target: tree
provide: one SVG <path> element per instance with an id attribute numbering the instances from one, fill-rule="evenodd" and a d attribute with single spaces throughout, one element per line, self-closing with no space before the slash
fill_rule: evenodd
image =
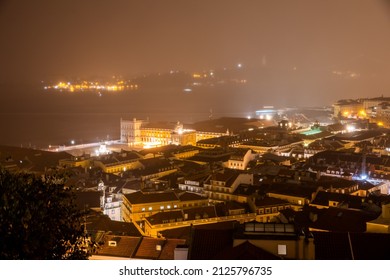
<path id="1" fill-rule="evenodd" d="M 83 224 L 83 214 L 76 206 L 74 193 L 71 189 L 65 187 L 62 179 L 55 176 L 36 177 L 36 175 L 23 173 L 12 173 L 0 168 L 0 259 L 36 259 L 40 260 L 53 259 L 86 259 L 88 255 L 83 247 L 85 243 Z"/>

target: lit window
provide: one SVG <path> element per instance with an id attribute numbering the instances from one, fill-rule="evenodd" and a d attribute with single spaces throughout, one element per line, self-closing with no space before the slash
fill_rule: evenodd
<path id="1" fill-rule="evenodd" d="M 163 210 L 164 208 L 164 206 L 160 206 L 160 209 Z"/>
<path id="2" fill-rule="evenodd" d="M 170 209 L 172 207 L 169 205 L 168 204 L 167 209 Z"/>
<path id="3" fill-rule="evenodd" d="M 282 245 L 278 244 L 278 255 L 287 255 L 287 247 L 286 245 Z"/>
<path id="4" fill-rule="evenodd" d="M 152 207 L 147 208 L 149 209 L 150 212 L 152 209 Z"/>
<path id="5" fill-rule="evenodd" d="M 142 211 L 145 211 L 145 208 L 142 208 Z"/>
<path id="6" fill-rule="evenodd" d="M 177 208 L 177 205 L 174 205 L 174 208 Z"/>

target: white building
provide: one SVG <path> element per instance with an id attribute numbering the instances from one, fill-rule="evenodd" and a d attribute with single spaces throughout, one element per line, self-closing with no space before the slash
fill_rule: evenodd
<path id="1" fill-rule="evenodd" d="M 122 194 L 120 193 L 106 192 L 106 188 L 107 188 L 102 181 L 101 181 L 98 186 L 98 190 L 103 192 L 100 198 L 100 205 L 103 212 L 103 214 L 107 215 L 111 220 L 118 221 L 123 221 L 121 211 L 121 206 L 123 201 L 122 198 Z"/>
<path id="2" fill-rule="evenodd" d="M 134 145 L 138 145 L 138 144 L 142 143 L 141 136 L 141 126 L 146 122 L 142 120 L 138 120 L 135 118 L 132 120 L 126 120 L 121 118 L 120 122 L 121 128 L 121 142 L 124 143 L 130 143 Z"/>

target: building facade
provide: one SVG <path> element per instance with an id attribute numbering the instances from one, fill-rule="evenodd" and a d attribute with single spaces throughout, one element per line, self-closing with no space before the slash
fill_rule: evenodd
<path id="1" fill-rule="evenodd" d="M 121 119 L 120 123 L 121 131 L 121 142 L 126 143 L 130 146 L 142 146 L 147 148 L 164 146 L 172 144 L 179 145 L 195 145 L 197 136 L 196 131 L 189 129 L 184 129 L 184 125 L 179 122 L 175 124 L 169 123 L 158 123 L 154 124 L 143 120 L 138 120 L 134 118 L 133 120 L 129 120 Z"/>
<path id="2" fill-rule="evenodd" d="M 121 118 L 120 123 L 121 134 L 121 138 L 120 138 L 122 143 L 127 143 L 130 145 L 138 145 L 142 143 L 141 138 L 141 128 L 144 123 L 145 125 L 145 121 L 141 120 L 137 120 L 136 118 L 133 118 L 133 120 L 126 120 Z"/>

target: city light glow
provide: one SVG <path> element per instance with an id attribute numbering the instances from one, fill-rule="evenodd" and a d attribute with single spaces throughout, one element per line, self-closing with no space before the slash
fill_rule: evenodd
<path id="1" fill-rule="evenodd" d="M 356 129 L 357 128 L 353 125 L 347 125 L 346 128 L 347 132 L 354 132 Z"/>
<path id="2" fill-rule="evenodd" d="M 63 82 L 61 81 L 56 84 L 52 85 L 48 85 L 44 86 L 44 89 L 47 90 L 53 89 L 57 91 L 74 92 L 102 91 L 109 92 L 119 92 L 127 90 L 138 90 L 138 84 L 134 84 L 126 81 L 121 80 L 113 83 L 108 82 L 104 83 L 99 81 L 85 81 L 73 83 L 71 82 Z"/>

